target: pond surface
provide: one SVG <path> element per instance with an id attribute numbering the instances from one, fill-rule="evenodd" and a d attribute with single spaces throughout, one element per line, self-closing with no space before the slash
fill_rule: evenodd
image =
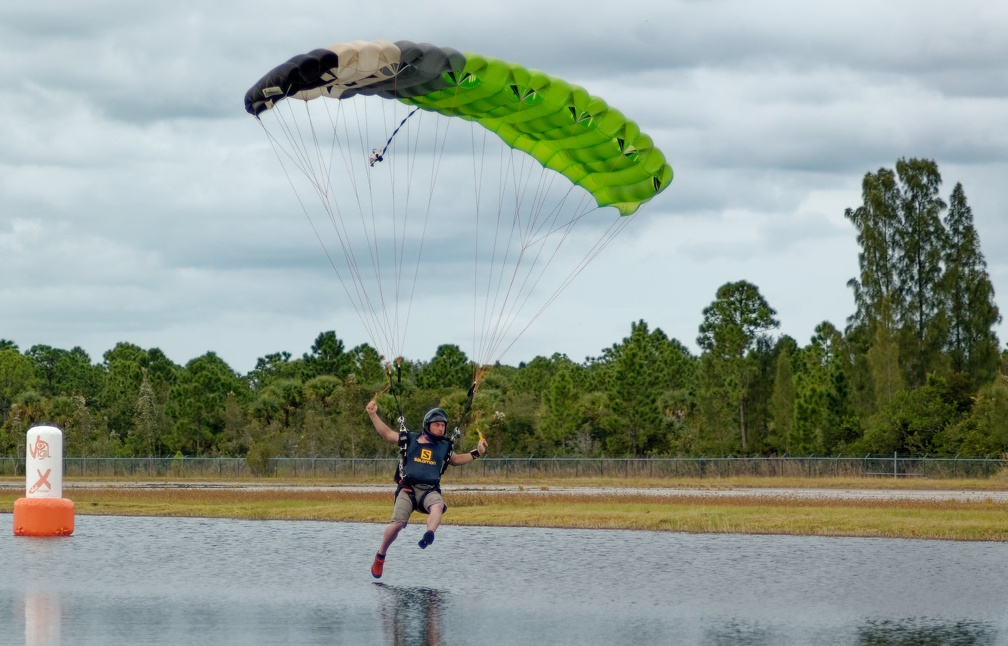
<path id="1" fill-rule="evenodd" d="M 13 537 L 11 515 L 0 513 L 0 644 L 236 644 L 740 644 L 1008 644 L 1008 544 L 911 540 L 680 534 L 672 533 L 442 526 L 428 550 L 417 548 L 423 525 L 411 524 L 390 551 L 380 584 L 368 572 L 383 527 L 378 524 L 77 516 L 74 536 L 48 539 Z"/>

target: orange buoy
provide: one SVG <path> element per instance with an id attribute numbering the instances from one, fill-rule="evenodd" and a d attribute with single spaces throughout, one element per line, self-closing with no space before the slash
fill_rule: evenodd
<path id="1" fill-rule="evenodd" d="M 74 507 L 73 502 L 62 497 L 62 432 L 57 428 L 49 426 L 38 426 L 28 430 L 26 445 L 26 497 L 15 501 L 13 519 L 13 531 L 16 536 L 68 536 L 74 531 Z"/>
<path id="2" fill-rule="evenodd" d="M 20 498 L 14 502 L 13 517 L 13 533 L 17 536 L 35 536 L 39 537 L 60 536 L 68 536 L 74 532 L 74 505 L 72 501 L 64 498 Z"/>

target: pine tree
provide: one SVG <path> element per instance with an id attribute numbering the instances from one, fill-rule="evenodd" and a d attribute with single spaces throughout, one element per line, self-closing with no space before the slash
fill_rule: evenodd
<path id="1" fill-rule="evenodd" d="M 857 241 L 861 248 L 858 257 L 860 277 L 849 281 L 848 285 L 853 289 L 857 310 L 848 322 L 850 327 L 863 327 L 870 339 L 877 325 L 886 324 L 883 309 L 896 295 L 896 260 L 894 256 L 900 223 L 900 195 L 895 175 L 891 170 L 882 168 L 875 174 L 867 173 L 862 182 L 862 193 L 863 205 L 855 209 L 846 209 L 845 216 L 857 229 Z"/>
<path id="2" fill-rule="evenodd" d="M 936 164 L 932 160 L 900 159 L 896 166 L 902 188 L 901 211 L 901 226 L 897 228 L 896 274 L 900 299 L 894 301 L 896 317 L 901 327 L 901 360 L 909 385 L 920 386 L 924 384 L 928 373 L 939 371 L 946 337 L 947 319 L 947 306 L 939 288 L 943 274 L 943 252 L 946 248 L 946 233 L 941 217 L 947 206 L 939 196 L 941 177 Z"/>
<path id="3" fill-rule="evenodd" d="M 785 453 L 790 452 L 790 441 L 794 418 L 796 394 L 792 364 L 792 354 L 788 348 L 784 348 L 777 354 L 773 391 L 771 398 L 771 416 L 773 424 L 773 444 L 776 449 L 782 449 Z"/>
<path id="4" fill-rule="evenodd" d="M 872 412 L 885 403 L 894 391 L 894 374 L 898 372 L 898 349 L 894 346 L 897 327 L 891 303 L 898 298 L 895 272 L 898 231 L 900 224 L 900 193 L 895 174 L 892 170 L 881 168 L 875 174 L 867 173 L 862 180 L 862 206 L 855 209 L 846 209 L 845 216 L 856 227 L 858 244 L 862 247 L 858 257 L 860 276 L 847 282 L 853 291 L 856 311 L 848 320 L 847 337 L 859 342 L 858 352 L 866 358 L 862 393 L 865 412 Z M 879 342 L 886 344 L 884 348 L 876 347 Z"/>
<path id="5" fill-rule="evenodd" d="M 646 323 L 642 320 L 632 325 L 631 335 L 613 349 L 613 369 L 605 398 L 612 413 L 613 433 L 608 439 L 610 449 L 618 451 L 622 450 L 636 456 L 644 454 L 650 444 L 660 438 L 663 425 L 663 417 L 658 396 L 662 384 L 661 375 L 660 345 L 667 338 L 659 329 L 651 334 Z"/>
<path id="6" fill-rule="evenodd" d="M 945 225 L 948 235 L 944 258 L 946 270 L 942 291 L 947 297 L 949 321 L 947 348 L 953 370 L 967 374 L 974 388 L 989 381 L 997 374 L 1000 362 L 999 341 L 993 328 L 1002 319 L 994 300 L 994 290 L 986 269 L 986 264 L 973 223 L 973 216 L 961 183 L 957 183 L 951 195 L 949 209 L 945 219 Z"/>
<path id="7" fill-rule="evenodd" d="M 760 339 L 770 330 L 779 326 L 775 311 L 762 296 L 756 286 L 746 281 L 723 284 L 717 291 L 715 301 L 703 310 L 704 319 L 699 329 L 698 345 L 713 357 L 710 365 L 723 374 L 724 394 L 734 405 L 737 412 L 742 451 L 748 450 L 748 429 L 746 411 L 746 399 L 759 367 L 754 352 Z"/>

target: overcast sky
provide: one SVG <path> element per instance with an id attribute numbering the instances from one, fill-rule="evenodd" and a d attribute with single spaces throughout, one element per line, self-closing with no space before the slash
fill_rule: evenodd
<path id="1" fill-rule="evenodd" d="M 943 175 L 943 198 L 961 181 L 973 213 L 1000 309 L 1008 312 L 1008 4 L 989 0 L 794 2 L 637 0 L 614 2 L 372 2 L 301 1 L 50 2 L 4 3 L 0 19 L 0 336 L 26 350 L 34 344 L 85 349 L 96 362 L 119 341 L 162 350 L 180 365 L 211 350 L 243 374 L 267 353 L 286 351 L 300 357 L 322 331 L 333 329 L 348 347 L 370 341 L 344 302 L 324 254 L 290 194 L 275 195 L 279 165 L 256 121 L 243 110 L 244 92 L 268 70 L 294 55 L 337 42 L 375 38 L 428 42 L 525 64 L 582 85 L 639 123 L 674 167 L 675 179 L 521 338 L 503 360 L 511 365 L 560 351 L 578 362 L 621 340 L 640 318 L 693 349 L 703 310 L 726 282 L 752 281 L 779 315 L 781 330 L 804 345 L 823 319 L 841 328 L 855 307 L 846 281 L 858 274 L 855 232 L 842 213 L 861 204 L 861 178 L 906 156 L 934 159 Z M 471 344 L 423 321 L 411 331 L 410 359 L 428 360 L 440 343 Z M 272 207 L 288 199 L 289 215 Z"/>

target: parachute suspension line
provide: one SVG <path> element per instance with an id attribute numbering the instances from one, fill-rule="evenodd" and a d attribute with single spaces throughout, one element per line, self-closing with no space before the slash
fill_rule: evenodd
<path id="1" fill-rule="evenodd" d="M 497 163 L 497 199 L 491 210 L 491 216 L 485 218 L 483 206 L 483 188 L 487 179 L 487 169 L 489 130 L 470 124 L 470 146 L 472 151 L 475 204 L 476 233 L 473 275 L 473 357 L 479 365 L 493 362 L 487 347 L 492 347 L 492 341 L 487 342 L 493 335 L 493 317 L 491 313 L 496 311 L 501 292 L 501 285 L 508 255 L 515 232 L 515 220 L 511 220 L 511 229 L 506 243 L 501 244 L 501 233 L 506 193 L 503 188 L 507 183 L 506 178 L 507 167 L 503 162 L 506 146 L 500 145 Z M 489 261 L 483 257 L 483 228 L 484 218 L 492 231 Z M 482 299 L 480 297 L 480 262 L 485 262 L 486 273 Z M 497 256 L 501 253 L 501 245 L 504 249 L 502 262 L 498 262 Z M 482 304 L 482 320 L 479 314 L 481 300 Z M 476 136 L 478 131 L 483 137 Z"/>
<path id="2" fill-rule="evenodd" d="M 560 257 L 560 248 L 573 233 L 573 227 L 587 215 L 599 211 L 594 199 L 571 184 L 557 204 L 551 207 L 547 203 L 558 174 L 544 168 L 529 157 L 502 146 L 497 208 L 492 218 L 485 217 L 481 194 L 486 154 L 479 155 L 479 146 L 474 135 L 471 145 L 474 152 L 474 179 L 477 195 L 477 254 L 474 267 L 474 287 L 476 299 L 480 300 L 479 255 L 490 254 L 490 267 L 484 280 L 482 333 L 476 334 L 479 306 L 474 308 L 474 345 L 478 338 L 479 348 L 473 355 L 480 363 L 489 364 L 510 350 L 519 338 L 585 268 L 631 220 L 631 215 L 614 219 L 599 241 L 586 240 L 585 245 L 591 245 L 567 276 L 556 285 L 544 303 L 524 321 L 519 322 L 519 317 L 531 303 L 535 292 L 551 267 Z M 486 250 L 484 226 L 494 229 L 492 251 Z M 510 208 L 509 198 L 514 201 L 512 217 L 505 215 Z M 513 244 L 516 235 L 521 244 Z"/>
<path id="3" fill-rule="evenodd" d="M 361 160 L 353 151 L 363 151 L 373 114 L 368 108 L 368 101 L 355 100 L 334 102 L 318 102 L 326 107 L 333 130 L 333 153 L 341 152 L 345 172 L 343 176 L 351 186 L 353 195 L 350 201 L 356 204 L 358 224 L 361 234 L 350 233 L 350 222 L 341 213 L 338 199 L 326 205 L 332 227 L 339 240 L 346 265 L 345 269 L 353 279 L 354 289 L 352 293 L 330 255 L 331 261 L 374 346 L 384 355 L 383 350 L 391 350 L 390 356 L 401 356 L 401 339 L 398 335 L 398 309 L 390 302 L 382 269 L 383 259 L 389 257 L 380 250 L 382 225 L 378 223 L 375 195 L 376 187 L 371 173 L 366 173 L 362 183 L 358 174 Z M 363 248 L 350 243 L 354 238 L 365 242 L 373 276 L 376 288 L 369 290 L 357 255 Z M 398 248 L 405 238 L 397 222 L 398 208 L 393 208 L 393 241 Z M 397 194 L 394 184 L 396 172 L 388 178 L 392 185 L 391 196 Z M 334 118 L 328 106 L 337 105 L 338 116 Z M 401 257 L 401 251 L 392 253 L 393 259 Z M 383 101 L 378 104 L 384 109 L 389 104 Z M 398 282 L 395 293 L 398 302 Z M 387 124 L 387 119 L 382 118 L 381 122 Z"/>
<path id="4" fill-rule="evenodd" d="M 376 277 L 382 290 L 382 302 L 385 324 L 396 356 L 402 356 L 405 332 L 400 336 L 400 312 L 402 257 L 406 242 L 406 235 L 409 213 L 408 191 L 404 202 L 400 225 L 400 212 L 398 183 L 399 173 L 396 168 L 403 166 L 398 154 L 390 162 L 391 168 L 382 169 L 387 175 L 391 200 L 390 210 L 392 247 L 391 260 L 392 265 L 391 284 L 391 312 L 384 293 L 384 284 L 380 281 L 381 267 L 375 264 Z M 389 133 L 387 113 L 389 104 L 382 101 L 382 117 L 381 122 L 388 140 L 385 146 L 378 155 L 384 156 L 393 138 Z M 375 250 L 378 251 L 378 229 L 373 210 L 372 215 L 375 238 Z M 398 102 L 391 103 L 392 119 L 397 114 Z M 376 174 L 372 171 L 368 176 L 370 181 Z M 405 152 L 408 158 L 410 151 L 407 145 Z M 407 175 L 406 182 L 409 187 L 410 179 Z"/>
<path id="5" fill-rule="evenodd" d="M 359 207 L 360 223 L 366 239 L 371 261 L 371 272 L 374 278 L 377 293 L 374 297 L 380 306 L 376 308 L 369 296 L 368 303 L 370 312 L 376 326 L 383 331 L 385 343 L 382 347 L 388 348 L 393 356 L 400 356 L 401 346 L 396 336 L 396 328 L 392 321 L 395 317 L 397 300 L 393 299 L 392 314 L 390 319 L 390 307 L 386 293 L 386 286 L 383 277 L 383 255 L 380 248 L 380 240 L 378 216 L 375 206 L 375 174 L 368 170 L 365 174 L 367 189 L 367 208 Z M 369 144 L 368 138 L 371 131 L 371 112 L 369 108 L 375 101 L 364 98 L 358 99 L 351 100 L 355 109 L 359 147 L 353 150 L 366 151 Z M 389 173 L 388 180 L 391 185 L 390 193 L 393 200 L 389 215 L 392 220 L 392 233 L 393 245 L 397 245 L 399 239 L 396 225 L 397 211 L 395 201 L 395 173 Z M 384 102 L 380 102 L 380 122 L 388 133 Z M 393 268 L 395 260 L 395 251 L 393 250 Z M 358 204 L 361 197 L 358 192 Z M 396 284 L 393 279 L 393 289 Z"/>
<path id="6" fill-rule="evenodd" d="M 404 201 L 401 237 L 397 236 L 398 248 L 395 254 L 396 264 L 396 289 L 395 296 L 397 305 L 401 300 L 404 284 L 404 275 L 407 265 L 406 259 L 407 239 L 407 222 L 410 216 L 413 181 L 417 163 L 421 156 L 419 152 L 421 148 L 420 139 L 423 120 L 413 120 L 405 134 L 406 141 L 404 145 L 405 159 L 401 162 L 397 159 L 393 159 L 393 163 L 405 167 L 406 185 L 404 191 Z M 408 296 L 401 322 L 398 306 L 396 312 L 396 330 L 402 330 L 402 342 L 404 346 L 416 290 L 427 223 L 430 211 L 430 196 L 426 207 L 420 239 L 415 260 L 412 264 L 412 280 L 408 289 Z M 385 149 L 391 144 L 396 134 L 419 108 L 414 108 L 400 122 L 389 138 Z M 396 109 L 400 106 L 399 102 L 394 102 Z M 392 173 L 393 179 L 397 173 Z M 433 193 L 432 187 L 429 194 Z"/>
<path id="7" fill-rule="evenodd" d="M 425 236 L 433 207 L 433 191 L 446 143 L 448 119 L 435 120 L 436 157 L 430 154 L 430 146 L 421 143 L 423 118 L 414 116 L 417 108 L 410 109 L 404 118 L 397 110 L 403 103 L 356 97 L 349 101 L 321 101 L 314 105 L 326 107 L 332 131 L 332 158 L 328 161 L 320 154 L 317 163 L 307 154 L 294 152 L 294 165 L 302 171 L 323 202 L 342 253 L 341 263 L 328 248 L 324 237 L 303 205 L 314 231 L 370 339 L 381 356 L 401 356 L 419 278 Z M 416 212 L 411 203 L 416 168 L 421 157 L 430 158 L 431 174 L 419 246 L 407 239 L 419 227 L 408 224 Z M 364 151 L 374 125 L 386 127 L 385 165 L 363 166 L 365 155 L 357 156 L 352 151 Z M 352 190 L 333 190 L 335 161 L 341 153 L 344 170 L 338 175 L 341 182 L 350 186 Z M 300 143 L 288 136 L 292 149 L 310 149 L 307 141 Z M 340 205 L 356 204 L 356 216 L 345 215 Z M 391 210 L 380 207 L 378 197 L 391 203 Z M 328 176 L 328 186 L 318 178 Z M 316 170 L 316 165 L 327 169 L 324 173 Z M 387 180 L 388 188 L 379 186 Z M 365 244 L 350 243 L 356 239 Z M 443 122 L 444 132 L 437 126 Z"/>
<path id="8" fill-rule="evenodd" d="M 489 358 L 502 356 L 501 346 L 514 328 L 518 318 L 566 236 L 566 231 L 543 261 L 544 247 L 538 234 L 557 220 L 567 196 L 552 210 L 545 208 L 547 193 L 557 175 L 529 157 L 502 146 L 500 160 L 499 186 L 493 256 L 490 265 L 496 276 L 488 274 L 487 297 L 484 304 L 484 325 L 479 356 Z M 504 218 L 505 201 L 510 191 L 514 202 L 512 217 Z M 506 243 L 500 245 L 503 222 L 510 222 Z M 497 262 L 498 246 L 503 246 L 505 251 L 501 262 Z M 506 352 L 529 325 L 530 321 L 503 351 Z M 533 188 L 532 178 L 537 172 L 539 180 Z M 511 269 L 509 276 L 504 273 L 510 265 Z M 520 243 L 516 245 L 513 240 L 517 237 Z M 540 219 L 544 212 L 548 217 Z"/>
<path id="9" fill-rule="evenodd" d="M 321 178 L 311 171 L 311 166 L 306 163 L 308 157 L 307 148 L 303 143 L 303 139 L 296 138 L 291 132 L 290 126 L 283 118 L 283 114 L 278 110 L 273 110 L 280 131 L 286 132 L 289 148 L 286 148 L 259 118 L 259 122 L 267 136 L 284 172 L 286 178 L 313 232 L 345 292 L 352 301 L 353 297 L 343 275 L 329 250 L 327 245 L 308 209 L 290 174 L 288 164 L 284 163 L 284 156 L 299 169 L 315 190 L 332 220 L 333 216 L 333 206 L 326 197 L 329 193 L 323 188 Z M 359 318 L 374 342 L 374 335 L 360 309 L 355 307 Z M 341 239 L 345 254 L 349 245 Z M 298 145 L 299 140 L 302 145 Z"/>
<path id="10" fill-rule="evenodd" d="M 515 168 L 515 154 L 512 150 L 507 159 L 511 174 L 515 177 L 516 207 L 515 216 L 520 237 L 518 255 L 509 281 L 507 293 L 502 303 L 500 314 L 494 318 L 498 321 L 497 334 L 491 339 L 494 353 L 510 333 L 514 324 L 549 265 L 549 261 L 538 269 L 543 251 L 542 246 L 534 250 L 527 262 L 530 248 L 529 237 L 543 226 L 537 223 L 545 208 L 546 186 L 550 183 L 554 175 L 525 156 L 519 156 L 520 164 Z M 537 171 L 539 176 L 538 185 L 531 199 L 527 197 L 532 176 Z M 555 220 L 566 197 L 547 217 L 547 221 Z M 522 212 L 528 210 L 528 217 L 524 224 L 520 222 Z M 554 256 L 563 240 L 562 238 L 553 249 Z M 520 206 L 527 202 L 531 203 L 527 210 Z"/>
<path id="11" fill-rule="evenodd" d="M 354 293 L 350 293 L 349 289 L 345 290 L 376 349 L 387 347 L 387 337 L 384 344 L 379 341 L 380 337 L 384 336 L 373 299 L 375 295 L 364 289 L 364 279 L 351 241 L 354 237 L 349 230 L 348 223 L 344 218 L 337 200 L 334 208 L 327 208 L 331 223 L 340 243 L 347 269 L 353 279 Z M 330 102 L 322 102 L 326 109 L 333 131 L 333 153 L 341 152 L 345 172 L 344 176 L 352 188 L 353 200 L 365 231 L 366 227 L 364 219 L 365 207 L 361 199 L 361 186 L 356 172 L 358 161 L 352 153 L 353 150 L 359 150 L 364 140 L 362 130 L 359 102 L 353 102 L 356 133 L 351 132 L 346 114 L 346 102 L 336 102 L 337 114 L 334 118 L 330 109 Z M 372 235 L 367 235 L 368 248 L 374 262 L 371 246 Z M 355 138 L 357 142 L 356 147 L 352 142 Z M 341 129 L 343 137 L 339 138 Z M 368 193 L 372 192 L 368 185 Z"/>
<path id="12" fill-rule="evenodd" d="M 426 242 L 426 233 L 428 229 L 433 208 L 434 196 L 450 128 L 450 119 L 434 115 L 431 139 L 430 169 L 425 169 L 428 173 L 427 199 L 423 209 L 423 218 L 417 246 L 416 260 L 412 268 L 412 282 L 409 289 L 409 296 L 403 329 L 407 330 L 410 319 L 420 272 L 420 267 Z M 426 122 L 422 119 L 411 122 L 417 124 L 417 130 L 413 145 L 412 154 L 407 161 L 411 166 L 407 175 L 409 182 L 406 193 L 408 200 L 412 190 L 415 167 L 421 157 L 420 126 Z M 416 113 L 415 109 L 409 116 Z"/>
<path id="13" fill-rule="evenodd" d="M 494 224 L 493 243 L 490 261 L 487 266 L 487 282 L 483 310 L 483 323 L 480 339 L 481 348 L 478 356 L 482 357 L 484 364 L 492 363 L 500 335 L 505 334 L 508 328 L 504 314 L 509 300 L 514 281 L 523 259 L 520 249 L 516 258 L 512 258 L 512 251 L 516 246 L 514 241 L 521 238 L 522 195 L 523 191 L 513 165 L 515 151 L 508 146 L 498 143 L 497 201 L 493 215 Z M 514 187 L 512 214 L 509 218 L 504 216 L 507 211 L 508 189 Z M 506 270 L 510 264 L 513 268 L 511 277 L 506 280 Z M 488 135 L 484 132 L 483 146 L 485 158 Z M 506 226 L 508 230 L 506 236 L 501 235 Z M 507 290 L 502 286 L 507 284 Z"/>
<path id="14" fill-rule="evenodd" d="M 501 353 L 506 353 L 513 345 L 517 338 L 522 333 L 548 308 L 593 259 L 599 255 L 624 228 L 630 224 L 634 215 L 618 217 L 607 229 L 605 233 L 591 248 L 562 282 L 531 317 L 525 327 Z M 580 215 L 577 219 L 588 213 L 592 212 L 598 208 L 593 206 Z"/>
<path id="15" fill-rule="evenodd" d="M 482 348 L 481 352 L 488 358 L 492 357 L 500 336 L 506 332 L 507 327 L 504 316 L 514 284 L 515 277 L 520 269 L 523 257 L 520 247 L 515 258 L 510 258 L 515 247 L 514 239 L 520 240 L 522 236 L 522 200 L 518 177 L 514 172 L 514 150 L 502 145 L 498 157 L 498 201 L 496 207 L 493 257 L 489 265 L 488 280 L 496 283 L 495 288 L 488 284 L 487 292 L 488 299 L 484 309 L 484 328 L 481 338 Z M 505 218 L 508 187 L 513 187 L 513 212 L 509 218 Z M 504 223 L 510 223 L 506 237 L 502 243 L 501 233 Z M 497 262 L 498 248 L 502 244 L 502 261 Z M 510 277 L 506 276 L 506 271 L 509 265 L 513 267 Z M 491 275 L 495 267 L 499 268 L 495 277 Z M 532 212 L 529 217 L 535 217 Z"/>
<path id="16" fill-rule="evenodd" d="M 482 217 L 480 217 L 481 210 L 483 177 L 485 162 L 487 130 L 479 129 L 483 134 L 483 140 L 479 155 L 477 154 L 476 125 L 471 123 L 469 127 L 470 131 L 470 143 L 474 182 L 474 206 L 475 232 L 473 262 L 473 321 L 472 340 L 473 346 L 472 355 L 477 364 L 483 363 L 486 358 L 482 353 L 481 342 L 487 321 L 486 304 L 489 298 L 489 289 L 485 292 L 484 303 L 484 311 L 481 331 L 477 333 L 478 322 L 479 286 L 479 272 L 481 241 L 481 229 Z M 493 263 L 491 258 L 491 268 Z"/>
<path id="17" fill-rule="evenodd" d="M 331 102 L 317 102 L 315 106 L 326 106 L 332 133 L 331 141 L 323 142 L 312 113 L 305 102 L 291 101 L 273 110 L 279 132 L 275 134 L 260 120 L 305 216 L 364 327 L 376 348 L 398 347 L 393 339 L 388 336 L 389 324 L 382 325 L 380 312 L 387 312 L 387 308 L 374 302 L 374 297 L 384 297 L 384 292 L 379 289 L 376 295 L 364 289 L 364 282 L 348 229 L 348 222 L 344 219 L 340 206 L 340 195 L 333 192 L 332 174 L 336 154 L 342 151 L 346 178 L 352 186 L 358 213 L 363 214 L 366 210 L 361 198 L 365 195 L 359 182 L 354 162 L 359 161 L 348 152 L 354 148 L 349 142 L 354 138 L 347 126 L 350 119 L 343 118 L 342 110 L 335 118 L 330 110 Z M 344 262 L 338 264 L 323 235 L 289 172 L 290 167 L 296 167 L 320 200 L 339 242 Z M 305 105 L 306 127 L 297 128 L 292 125 L 296 120 L 292 110 L 298 104 Z M 361 131 L 363 119 L 358 111 L 357 138 L 359 142 L 365 141 Z M 367 237 L 370 250 L 376 237 L 373 225 Z M 347 102 L 334 102 L 341 110 Z M 287 140 L 287 147 L 276 136 L 280 135 Z M 326 146 L 331 150 L 328 161 L 325 154 Z M 343 141 L 339 140 L 342 125 Z M 384 336 L 384 344 L 378 340 Z"/>

